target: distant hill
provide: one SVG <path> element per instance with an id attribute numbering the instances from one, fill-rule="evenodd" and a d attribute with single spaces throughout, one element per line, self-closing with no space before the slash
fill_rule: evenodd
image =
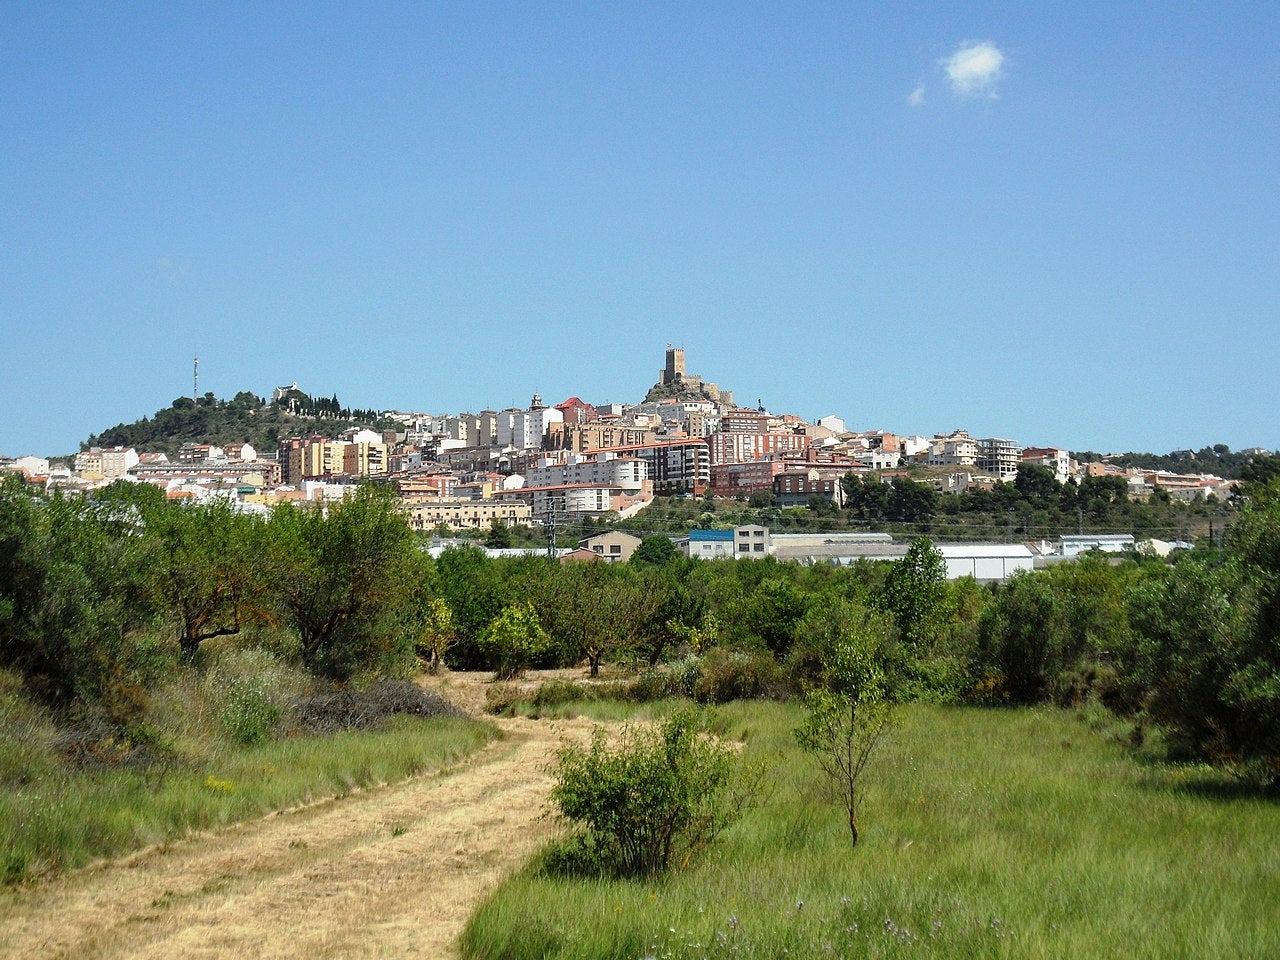
<path id="1" fill-rule="evenodd" d="M 1226 444 L 1216 444 L 1197 451 L 1183 450 L 1161 455 L 1150 453 L 1099 454 L 1093 451 L 1071 452 L 1070 456 L 1078 462 L 1083 463 L 1105 461 L 1120 467 L 1176 473 L 1209 473 L 1228 479 L 1240 479 L 1242 471 L 1253 455 L 1240 452 L 1233 452 Z"/>
<path id="2" fill-rule="evenodd" d="M 395 429 L 399 424 L 379 417 L 375 411 L 344 408 L 336 397 L 315 399 L 297 390 L 291 390 L 277 403 L 270 403 L 248 391 L 238 392 L 232 400 L 221 400 L 209 392 L 197 400 L 186 397 L 175 398 L 171 406 L 158 411 L 152 417 L 112 427 L 88 438 L 81 446 L 131 446 L 141 451 L 167 453 L 172 459 L 185 442 L 223 446 L 230 443 L 250 443 L 260 454 L 274 452 L 282 439 L 316 433 L 334 435 L 349 427 L 361 426 L 376 429 Z"/>

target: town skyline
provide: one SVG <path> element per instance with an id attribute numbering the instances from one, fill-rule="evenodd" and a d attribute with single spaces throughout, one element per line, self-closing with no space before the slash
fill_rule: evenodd
<path id="1" fill-rule="evenodd" d="M 1093 519 L 1107 515 L 1113 503 L 1145 502 L 1214 505 L 1239 497 L 1236 480 L 1265 469 L 1274 456 L 1263 447 L 1232 451 L 1226 445 L 1156 457 L 1118 458 L 953 429 L 927 435 L 860 429 L 833 415 L 812 419 L 740 404 L 731 387 L 692 370 L 684 348 L 668 344 L 655 380 L 640 403 L 591 404 L 574 395 L 557 404 L 534 392 L 527 406 L 449 413 L 378 411 L 344 406 L 336 394 L 313 396 L 295 381 L 274 387 L 269 398 L 244 390 L 229 399 L 199 392 L 198 357 L 193 364 L 192 393 L 146 419 L 105 429 L 65 466 L 35 455 L 0 459 L 0 471 L 18 473 L 42 491 L 89 494 L 122 480 L 153 486 L 175 499 L 231 499 L 241 509 L 262 513 L 279 505 L 344 500 L 364 481 L 391 487 L 414 530 L 479 530 L 491 524 L 520 525 L 629 520 L 654 505 L 658 497 L 734 499 L 758 508 L 802 507 L 819 517 L 845 508 L 854 517 L 931 523 L 941 494 L 958 511 L 957 493 L 986 506 L 1008 495 L 1027 506 L 1022 530 L 1031 529 L 1031 513 L 1053 506 L 1060 526 L 1074 508 L 1081 533 L 1086 505 Z M 1007 532 L 1011 534 L 1013 507 L 1007 505 Z"/>
<path id="2" fill-rule="evenodd" d="M 757 397 L 758 390 L 737 390 L 737 406 L 749 410 L 760 404 L 771 413 L 798 416 L 810 423 L 833 417 L 846 422 L 851 430 L 884 431 L 905 435 L 942 436 L 949 432 L 962 431 L 977 435 L 1014 438 L 1013 431 L 971 429 L 960 417 L 948 425 L 933 424 L 905 429 L 896 424 L 854 422 L 837 410 L 816 413 L 770 407 L 766 397 Z M 513 396 L 505 403 L 485 403 L 449 408 L 427 404 L 412 406 L 386 406 L 359 401 L 354 405 L 361 410 L 377 411 L 382 414 L 443 416 L 524 408 L 530 396 L 543 396 L 536 377 L 530 377 L 529 383 L 534 384 L 523 398 Z M 1105 455 L 1132 453 L 1165 454 L 1178 451 L 1195 451 L 1224 441 L 1217 437 L 1205 438 L 1200 442 L 1165 450 L 1150 446 L 1097 446 L 1056 443 L 1053 438 L 1036 435 L 1030 442 L 1024 437 L 1015 438 L 1027 446 L 1053 446 L 1080 452 L 1089 451 Z M 195 397 L 211 394 L 224 401 L 245 390 L 267 398 L 289 384 L 275 384 L 269 389 L 241 385 L 223 392 L 210 387 L 208 367 L 201 375 L 198 355 L 187 361 L 188 392 L 176 395 Z M 6 441 L 4 433 L 0 432 L 0 457 L 14 457 L 32 455 L 57 458 L 73 455 L 95 436 L 113 426 L 105 423 L 97 425 L 63 447 L 52 445 L 42 448 L 19 449 Z M 581 397 L 582 392 L 566 391 L 563 400 L 579 398 L 600 406 L 619 404 L 624 407 L 641 406 L 643 393 L 623 399 Z M 303 391 L 315 390 L 316 397 L 339 395 L 350 399 L 342 385 L 323 384 L 319 387 L 293 379 L 291 385 Z M 1257 443 L 1228 444 L 1233 450 L 1280 449 Z M 138 422 L 152 416 L 155 411 L 139 412 L 132 418 L 120 420 L 119 424 Z M 549 405 L 555 405 L 558 394 L 547 392 L 545 398 Z M 224 380 L 213 370 L 215 381 Z M 673 344 L 670 340 L 666 345 L 669 352 Z"/>

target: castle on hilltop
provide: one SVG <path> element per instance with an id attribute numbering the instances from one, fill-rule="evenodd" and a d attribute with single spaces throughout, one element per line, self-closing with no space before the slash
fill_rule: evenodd
<path id="1" fill-rule="evenodd" d="M 667 345 L 664 368 L 660 372 L 658 381 L 649 391 L 646 397 L 646 402 L 659 399 L 686 398 L 706 399 L 729 406 L 733 406 L 732 391 L 720 391 L 717 383 L 705 382 L 699 375 L 687 373 L 684 348 Z"/>

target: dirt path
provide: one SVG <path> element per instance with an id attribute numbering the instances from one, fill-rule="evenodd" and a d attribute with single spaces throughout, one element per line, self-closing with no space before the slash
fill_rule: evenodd
<path id="1" fill-rule="evenodd" d="M 551 781 L 544 767 L 565 738 L 586 738 L 591 726 L 588 721 L 500 720 L 505 736 L 454 769 L 247 823 L 231 829 L 78 871 L 49 883 L 0 895 L 0 957 L 192 958 L 209 957 L 452 957 L 454 940 L 483 896 L 552 834 L 554 826 L 544 815 Z M 483 703 L 483 689 L 475 676 L 454 674 L 443 691 L 471 710 Z"/>

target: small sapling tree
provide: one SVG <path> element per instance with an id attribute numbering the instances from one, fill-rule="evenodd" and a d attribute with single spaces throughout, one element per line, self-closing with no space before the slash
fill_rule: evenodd
<path id="1" fill-rule="evenodd" d="M 889 729 L 891 714 L 885 674 L 880 661 L 880 650 L 890 629 L 878 618 L 871 616 L 850 622 L 833 641 L 821 682 L 805 696 L 805 715 L 795 733 L 800 746 L 814 757 L 832 791 L 837 795 L 846 812 L 853 846 L 859 838 L 858 816 L 863 797 L 862 780 L 868 763 Z"/>

